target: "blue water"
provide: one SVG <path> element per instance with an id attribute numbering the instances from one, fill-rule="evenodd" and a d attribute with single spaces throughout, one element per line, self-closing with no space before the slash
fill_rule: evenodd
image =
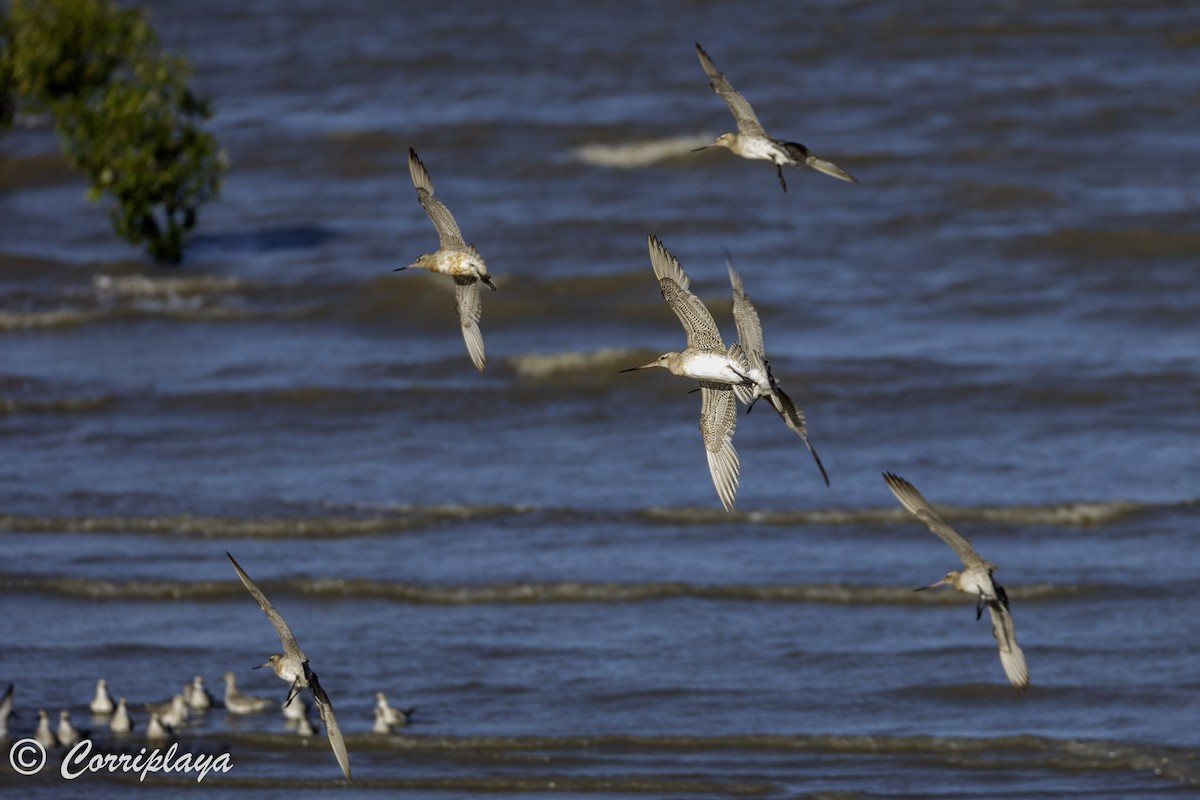
<path id="1" fill-rule="evenodd" d="M 600 796 L 1095 797 L 1189 796 L 1199 783 L 1197 482 L 1200 376 L 1197 192 L 1196 21 L 1186 4 L 1044 4 L 1034 8 L 916 3 L 705 4 L 446 3 L 415 10 L 380 2 L 148 5 L 165 44 L 188 55 L 230 163 L 220 201 L 204 207 L 181 270 L 158 269 L 110 233 L 104 204 L 89 206 L 44 120 L 25 115 L 0 143 L 0 620 L 0 688 L 16 687 L 9 742 L 33 732 L 38 708 L 67 709 L 108 750 L 144 745 L 145 702 L 165 700 L 198 673 L 219 697 L 226 669 L 252 694 L 285 697 L 284 684 L 251 669 L 279 645 L 224 557 L 231 550 L 291 624 L 338 711 L 359 790 L 446 797 Z M 737 421 L 741 476 L 735 513 L 722 511 L 707 470 L 690 383 L 660 371 L 619 374 L 685 342 L 654 281 L 645 244 L 652 232 L 678 257 L 728 339 L 734 334 L 722 247 L 729 250 L 761 315 L 773 373 L 801 405 L 832 483 L 827 489 L 800 442 L 763 403 Z M 203 782 L 213 796 L 322 796 L 342 779 L 322 732 L 303 742 L 273 710 L 238 719 L 214 708 L 177 732 L 181 749 L 231 752 L 235 768 Z M 910 591 L 958 566 L 954 553 L 896 503 L 879 475 L 886 469 L 910 479 L 1000 570 L 1033 681 L 1024 695 L 1007 686 L 986 621 L 974 622 L 970 598 Z M 402 267 L 438 243 L 407 174 L 408 147 L 416 148 L 467 239 L 482 252 L 500 289 L 482 298 L 487 371 L 473 369 L 457 327 L 449 279 Z M 809 170 L 788 170 L 785 195 L 770 164 L 692 150 L 733 125 L 694 56 L 697 40 L 752 104 L 769 133 L 802 142 L 860 178 L 853 186 Z M 118 742 L 85 708 L 98 676 L 130 701 L 138 729 Z M 130 777 L 21 778 L 0 758 L 0 784 L 49 797 L 82 795 Z M 373 694 L 419 708 L 412 725 L 388 736 L 371 733 Z M 146 778 L 163 792 L 195 780 L 157 775 Z"/>

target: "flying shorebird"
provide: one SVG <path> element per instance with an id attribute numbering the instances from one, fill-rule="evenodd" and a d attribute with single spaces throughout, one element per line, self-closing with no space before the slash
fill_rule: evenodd
<path id="1" fill-rule="evenodd" d="M 726 348 L 714 319 L 701 300 L 688 290 L 690 281 L 677 260 L 654 235 L 648 237 L 650 258 L 664 298 L 684 326 L 688 347 L 681 352 L 668 352 L 648 364 L 623 370 L 624 372 L 661 366 L 676 375 L 699 380 L 702 402 L 700 426 L 713 483 L 724 508 L 729 511 L 733 506 L 739 479 L 739 460 L 732 443 L 737 416 L 733 386 L 752 385 L 742 347 L 735 343 Z"/>
<path id="2" fill-rule="evenodd" d="M 1007 596 L 1003 588 L 993 580 L 992 574 L 997 566 L 982 558 L 968 540 L 951 528 L 912 485 L 900 477 L 886 471 L 883 476 L 892 492 L 904 507 L 922 521 L 957 553 L 964 565 L 965 570 L 947 572 L 942 579 L 917 590 L 936 588 L 947 585 L 976 598 L 977 620 L 985 606 L 989 609 L 1002 668 L 1013 687 L 1023 691 L 1029 685 L 1029 675 L 1024 655 L 1016 640 L 1014 627 Z"/>
<path id="3" fill-rule="evenodd" d="M 775 380 L 765 356 L 761 324 L 756 309 L 745 292 L 741 276 L 733 266 L 730 255 L 726 250 L 727 265 L 733 293 L 732 310 L 741 346 L 749 368 L 748 373 L 753 380 L 753 386 L 734 386 L 734 392 L 743 403 L 747 404 L 747 414 L 757 399 L 764 397 L 768 399 L 789 429 L 798 434 L 814 459 L 827 487 L 829 478 L 817 453 L 809 440 L 803 411 L 782 389 Z"/>
<path id="4" fill-rule="evenodd" d="M 415 267 L 453 276 L 456 286 L 456 304 L 468 353 L 477 369 L 482 372 L 485 366 L 485 351 L 479 324 L 482 308 L 480 282 L 496 290 L 484 260 L 474 246 L 465 242 L 455 220 L 447 207 L 434 197 L 434 187 L 429 175 L 414 149 L 409 148 L 409 168 L 419 201 L 435 226 L 440 246 L 436 252 L 420 255 L 414 263 L 398 268 L 394 272 Z"/>
<path id="5" fill-rule="evenodd" d="M 226 554 L 242 582 L 276 629 L 284 649 L 284 654 L 274 654 L 260 667 L 271 666 L 278 677 L 291 684 L 285 705 L 303 688 L 309 688 L 323 722 L 334 753 L 348 782 L 352 779 L 347 751 L 330 700 L 320 685 L 317 674 L 311 669 L 308 659 L 297 643 L 289 626 L 231 554 Z"/>
<path id="6" fill-rule="evenodd" d="M 835 164 L 812 153 L 802 144 L 775 139 L 766 133 L 749 102 L 732 85 L 723 73 L 719 72 L 700 44 L 696 42 L 696 49 L 702 66 L 709 78 L 712 88 L 725 101 L 736 121 L 738 133 L 723 133 L 710 145 L 696 149 L 701 150 L 713 147 L 725 147 L 743 158 L 772 161 L 776 165 L 779 181 L 785 193 L 787 189 L 782 167 L 805 165 L 831 176 L 849 182 L 858 183 L 857 179 Z"/>

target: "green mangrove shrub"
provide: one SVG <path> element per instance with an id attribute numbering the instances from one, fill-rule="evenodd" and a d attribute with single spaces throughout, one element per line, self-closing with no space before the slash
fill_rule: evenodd
<path id="1" fill-rule="evenodd" d="M 185 234 L 195 226 L 199 206 L 217 197 L 227 161 L 214 136 L 202 127 L 211 116 L 210 104 L 190 90 L 191 67 L 184 57 L 165 53 L 142 10 L 121 8 L 112 0 L 10 0 L 8 17 L 0 18 L 0 125 L 10 125 L 17 105 L 50 111 L 67 161 L 87 174 L 89 199 L 98 202 L 106 192 L 116 201 L 110 213 L 115 231 L 131 243 L 143 245 L 156 262 L 176 264 L 181 261 Z"/>

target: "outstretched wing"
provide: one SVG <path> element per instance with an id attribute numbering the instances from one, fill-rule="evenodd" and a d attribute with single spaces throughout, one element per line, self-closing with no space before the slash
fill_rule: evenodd
<path id="1" fill-rule="evenodd" d="M 410 174 L 417 191 L 419 201 L 435 226 L 441 247 L 450 250 L 465 250 L 467 246 L 456 222 L 447 207 L 434 197 L 434 188 L 429 174 L 413 148 L 409 149 L 409 162 Z"/>
<path id="2" fill-rule="evenodd" d="M 741 275 L 733 266 L 728 251 L 726 251 L 727 266 L 732 288 L 732 310 L 740 344 L 744 350 L 750 366 L 767 372 L 761 323 L 755 308 L 745 292 Z"/>
<path id="3" fill-rule="evenodd" d="M 456 305 L 460 319 L 464 339 L 470 356 L 477 369 L 482 372 L 485 366 L 485 356 L 484 345 L 479 325 L 482 309 L 480 284 L 478 280 L 472 277 L 456 276 Z"/>
<path id="4" fill-rule="evenodd" d="M 240 579 L 275 628 L 283 646 L 285 653 L 297 655 L 302 662 L 307 660 L 295 639 L 291 629 L 283 618 L 271 604 L 260 589 L 241 567 L 231 554 L 227 550 L 227 555 Z"/>
<path id="5" fill-rule="evenodd" d="M 1000 660 L 1005 673 L 1011 684 L 1019 690 L 1023 690 L 1029 686 L 1029 675 L 1024 655 L 1016 640 L 1014 624 L 1010 611 L 1000 601 L 990 601 L 988 606 L 993 626 L 993 633 L 997 641 Z"/>
<path id="6" fill-rule="evenodd" d="M 733 507 L 739 479 L 740 464 L 732 440 L 737 418 L 736 403 L 733 392 L 729 385 L 705 381 L 700 381 L 702 405 L 700 421 L 700 429 L 704 443 L 712 480 L 724 508 L 729 511 Z"/>
<path id="7" fill-rule="evenodd" d="M 967 568 L 986 565 L 971 543 L 948 525 L 917 490 L 914 486 L 902 478 L 889 472 L 885 472 L 884 477 L 890 489 L 902 505 L 926 524 L 928 528 L 936 534 L 954 550 Z"/>
<path id="8" fill-rule="evenodd" d="M 695 350 L 724 353 L 726 349 L 723 344 L 719 330 L 711 314 L 701 300 L 689 291 L 682 288 L 670 278 L 665 277 L 660 280 L 660 287 L 663 297 L 679 319 L 686 333 L 688 348 Z"/>
<path id="9" fill-rule="evenodd" d="M 652 234 L 648 234 L 648 245 L 651 263 L 657 279 L 669 278 L 685 290 L 690 290 L 690 279 L 683 270 L 679 262 L 665 247 L 659 239 Z"/>
<path id="10" fill-rule="evenodd" d="M 725 101 L 734 117 L 740 134 L 752 136 L 766 134 L 750 104 L 740 93 L 736 91 L 726 77 L 715 66 L 700 44 L 696 42 L 696 48 L 702 67 L 710 79 L 710 83 L 715 92 Z"/>
<path id="11" fill-rule="evenodd" d="M 351 781 L 351 771 L 347 751 L 342 734 L 336 720 L 331 702 L 319 683 L 316 673 L 305 662 L 305 676 L 317 706 L 319 715 L 324 725 L 335 756 L 347 780 Z"/>

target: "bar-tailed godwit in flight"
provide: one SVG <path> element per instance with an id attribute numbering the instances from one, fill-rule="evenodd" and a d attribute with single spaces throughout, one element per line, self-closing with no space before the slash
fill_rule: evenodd
<path id="1" fill-rule="evenodd" d="M 436 252 L 420 255 L 414 263 L 396 269 L 395 271 L 416 267 L 452 276 L 456 285 L 456 303 L 465 342 L 470 356 L 477 369 L 482 372 L 485 366 L 485 350 L 479 323 L 482 308 L 480 282 L 496 289 L 483 258 L 473 245 L 466 243 L 454 218 L 446 206 L 434 197 L 434 186 L 425 167 L 414 150 L 409 148 L 409 168 L 419 201 L 435 226 L 440 246 Z"/>
<path id="2" fill-rule="evenodd" d="M 782 389 L 775 380 L 765 355 L 762 330 L 758 313 L 744 290 L 742 277 L 733 266 L 730 254 L 726 252 L 727 265 L 733 293 L 732 310 L 741 345 L 749 368 L 748 372 L 754 383 L 750 386 L 734 386 L 734 390 L 740 400 L 748 405 L 748 412 L 757 399 L 763 397 L 767 398 L 788 427 L 799 436 L 813 457 L 825 483 L 829 486 L 829 478 L 817 453 L 809 440 L 803 411 Z"/>
<path id="3" fill-rule="evenodd" d="M 696 48 L 701 65 L 708 76 L 713 89 L 726 103 L 735 119 L 739 131 L 723 133 L 710 145 L 700 148 L 723 147 L 744 158 L 771 161 L 776 165 L 779 181 L 785 193 L 787 189 L 782 166 L 807 166 L 841 180 L 856 183 L 857 179 L 833 163 L 812 153 L 802 144 L 776 139 L 768 135 L 759 121 L 752 107 L 742 94 L 735 90 L 725 75 L 718 70 L 700 44 L 696 42 Z"/>
<path id="4" fill-rule="evenodd" d="M 921 589 L 931 589 L 947 585 L 976 598 L 977 620 L 985 607 L 989 610 L 1002 666 L 1010 683 L 1019 690 L 1024 690 L 1029 684 L 1029 675 L 1024 655 L 1016 640 L 1015 631 L 1007 596 L 1002 586 L 994 581 L 992 575 L 997 566 L 982 558 L 968 540 L 949 526 L 917 490 L 901 477 L 885 471 L 884 477 L 890 489 L 903 506 L 922 521 L 957 553 L 964 565 L 964 570 L 947 572 L 943 578 Z"/>
<path id="5" fill-rule="evenodd" d="M 648 238 L 650 258 L 664 298 L 684 327 L 688 347 L 680 352 L 668 352 L 648 364 L 620 371 L 662 367 L 677 375 L 699 381 L 702 401 L 700 427 L 713 483 L 724 508 L 728 511 L 733 507 L 739 479 L 739 460 L 732 442 L 737 416 L 733 385 L 752 385 L 742 347 L 735 343 L 726 348 L 714 319 L 702 301 L 689 290 L 690 281 L 677 259 L 652 234 Z"/>
<path id="6" fill-rule="evenodd" d="M 240 579 L 275 628 L 283 646 L 284 653 L 271 655 L 261 667 L 270 666 L 278 677 L 290 685 L 285 705 L 303 688 L 309 688 L 325 727 L 332 749 L 347 780 L 352 779 L 347 750 L 335 717 L 331 702 L 319 682 L 317 674 L 312 670 L 307 657 L 299 646 L 288 624 L 229 552 L 226 553 Z"/>

